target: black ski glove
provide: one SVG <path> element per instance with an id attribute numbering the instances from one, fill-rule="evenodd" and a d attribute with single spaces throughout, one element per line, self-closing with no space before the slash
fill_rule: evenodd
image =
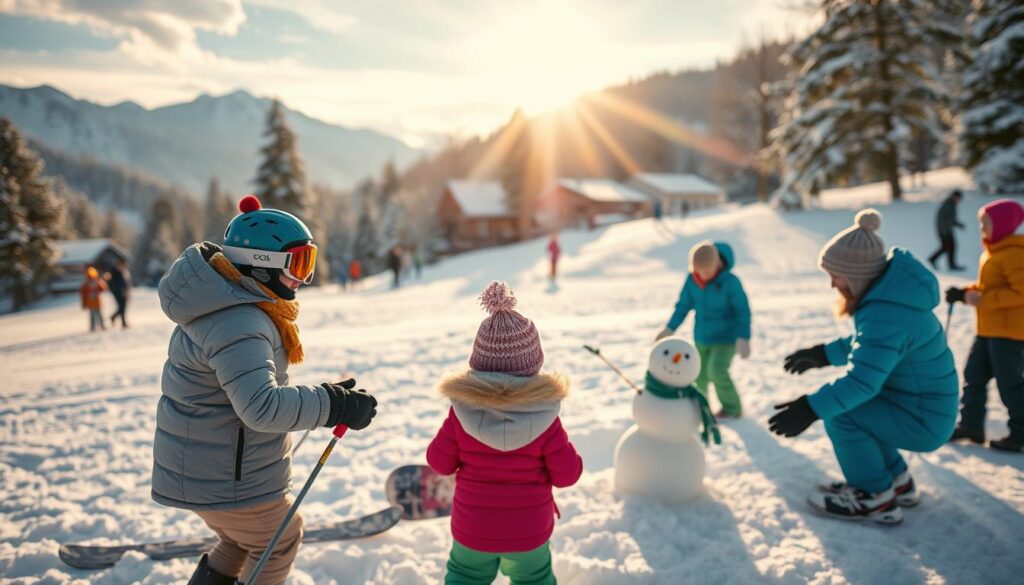
<path id="1" fill-rule="evenodd" d="M 795 437 L 802 433 L 814 422 L 819 419 L 818 415 L 814 412 L 809 403 L 806 394 L 793 401 L 777 405 L 773 408 L 780 411 L 769 420 L 769 429 L 775 434 L 788 437 Z"/>
<path id="2" fill-rule="evenodd" d="M 820 344 L 809 348 L 801 349 L 785 357 L 784 368 L 786 372 L 799 375 L 812 368 L 821 368 L 830 365 L 825 349 L 824 345 Z"/>
<path id="3" fill-rule="evenodd" d="M 945 299 L 948 304 L 953 304 L 957 302 L 965 303 L 965 297 L 966 289 L 962 289 L 954 287 L 949 287 L 945 292 Z"/>
<path id="4" fill-rule="evenodd" d="M 327 383 L 320 384 L 328 393 L 330 397 L 330 412 L 325 426 L 333 427 L 339 424 L 344 424 L 354 430 L 360 430 L 367 427 L 376 414 L 377 400 L 363 389 L 353 390 L 356 384 L 354 378 L 333 384 Z"/>

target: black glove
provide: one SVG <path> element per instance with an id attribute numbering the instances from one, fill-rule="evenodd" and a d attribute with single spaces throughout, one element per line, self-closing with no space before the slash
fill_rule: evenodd
<path id="1" fill-rule="evenodd" d="M 815 368 L 821 368 L 830 365 L 824 346 L 820 344 L 813 347 L 799 350 L 785 357 L 784 366 L 785 371 L 794 374 L 801 374 L 810 369 Z"/>
<path id="2" fill-rule="evenodd" d="M 353 390 L 356 384 L 354 378 L 334 384 L 326 383 L 320 384 L 328 393 L 330 397 L 330 412 L 325 426 L 332 427 L 343 424 L 354 430 L 360 430 L 368 426 L 376 414 L 377 400 L 363 389 Z"/>
<path id="3" fill-rule="evenodd" d="M 210 260 L 216 253 L 222 252 L 222 247 L 214 243 L 208 241 L 204 241 L 198 244 L 199 250 L 202 256 L 208 264 Z"/>
<path id="4" fill-rule="evenodd" d="M 965 297 L 966 289 L 962 289 L 954 287 L 951 287 L 946 290 L 945 295 L 945 299 L 948 304 L 953 304 L 957 302 L 965 302 Z"/>
<path id="5" fill-rule="evenodd" d="M 788 437 L 795 437 L 802 433 L 814 422 L 819 419 L 818 415 L 814 412 L 809 403 L 806 394 L 793 401 L 774 406 L 779 412 L 769 420 L 769 429 L 775 434 Z"/>

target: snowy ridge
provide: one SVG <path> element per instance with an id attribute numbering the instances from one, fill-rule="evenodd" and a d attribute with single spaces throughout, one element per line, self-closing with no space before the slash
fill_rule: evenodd
<path id="1" fill-rule="evenodd" d="M 579 585 L 717 583 L 1011 583 L 1024 571 L 1018 540 L 1024 532 L 1024 458 L 966 445 L 949 446 L 908 460 L 925 498 L 895 530 L 816 517 L 803 501 L 815 481 L 838 470 L 820 422 L 795 441 L 769 434 L 766 423 L 773 405 L 812 390 L 835 372 L 787 376 L 780 365 L 787 352 L 846 333 L 851 324 L 832 315 L 834 296 L 814 262 L 820 245 L 853 220 L 850 209 L 816 209 L 786 215 L 756 204 L 738 209 L 693 214 L 687 220 L 638 220 L 590 232 L 563 232 L 562 276 L 556 288 L 547 284 L 544 239 L 468 254 L 427 269 L 424 280 L 393 292 L 384 278 L 370 279 L 365 290 L 347 295 L 331 288 L 303 291 L 300 322 L 307 362 L 290 370 L 293 381 L 315 383 L 351 374 L 381 399 L 380 415 L 367 431 L 349 433 L 338 446 L 301 509 L 309 523 L 346 518 L 379 509 L 386 501 L 382 487 L 390 469 L 423 459 L 425 447 L 442 422 L 447 406 L 431 389 L 444 371 L 465 366 L 477 327 L 485 315 L 474 299 L 493 277 L 509 281 L 519 301 L 518 309 L 537 323 L 549 368 L 567 373 L 574 387 L 561 417 L 587 468 L 578 486 L 555 493 L 562 515 L 551 542 L 560 583 Z M 157 506 L 149 497 L 153 417 L 170 325 L 162 315 L 151 290 L 139 289 L 128 315 L 133 329 L 90 336 L 74 298 L 0 319 L 0 364 L 8 379 L 0 396 L 0 583 L 175 583 L 186 579 L 195 563 L 187 559 L 155 563 L 132 553 L 111 570 L 90 572 L 68 569 L 55 556 L 58 541 L 109 543 L 206 534 L 201 522 L 188 512 Z M 683 279 L 689 246 L 705 238 L 729 240 L 736 252 L 736 273 L 743 279 L 754 314 L 753 356 L 732 367 L 747 418 L 722 424 L 723 445 L 707 449 L 706 496 L 691 504 L 668 507 L 645 499 L 612 495 L 612 447 L 630 423 L 631 393 L 620 380 L 580 346 L 589 342 L 639 381 L 655 334 L 667 320 Z M 301 548 L 290 584 L 426 584 L 440 581 L 452 537 L 444 520 L 402 523 L 382 536 L 358 542 L 310 545 Z M 888 244 L 906 246 L 919 258 L 931 253 L 938 188 L 931 198 L 878 207 L 885 214 L 880 234 Z M 961 206 L 961 258 L 973 272 L 980 249 L 973 213 L 989 199 L 969 194 Z M 973 316 L 958 308 L 949 335 L 960 368 L 972 339 Z M 294 481 L 304 481 L 330 432 L 316 430 L 296 458 Z M 988 434 L 1002 436 L 1007 413 L 992 389 Z M 942 286 L 966 282 L 964 278 L 939 275 Z M 689 337 L 692 318 L 679 331 Z"/>

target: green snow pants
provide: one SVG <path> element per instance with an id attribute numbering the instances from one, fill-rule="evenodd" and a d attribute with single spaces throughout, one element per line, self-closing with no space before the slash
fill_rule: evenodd
<path id="1" fill-rule="evenodd" d="M 447 566 L 445 585 L 489 585 L 496 577 L 499 570 L 508 577 L 512 585 L 556 585 L 551 563 L 550 543 L 546 543 L 531 551 L 515 553 L 491 553 L 476 551 L 454 541 Z"/>
<path id="2" fill-rule="evenodd" d="M 738 417 L 742 415 L 742 409 L 740 400 L 734 384 L 729 374 L 729 369 L 735 353 L 735 344 L 723 344 L 705 345 L 697 342 L 696 346 L 701 359 L 701 371 L 695 383 L 698 388 L 706 397 L 710 397 L 708 385 L 713 384 L 719 401 L 722 406 L 723 414 Z"/>

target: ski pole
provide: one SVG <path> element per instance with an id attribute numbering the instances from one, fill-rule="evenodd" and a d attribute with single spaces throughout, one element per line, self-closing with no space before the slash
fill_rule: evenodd
<path id="1" fill-rule="evenodd" d="M 329 457 L 337 441 L 345 434 L 348 428 L 345 424 L 338 424 L 333 431 L 333 436 L 289 510 L 281 524 L 263 553 L 246 583 L 248 585 L 253 585 L 267 562 L 282 535 L 317 476 Z"/>
<path id="2" fill-rule="evenodd" d="M 639 394 L 642 394 L 642 389 L 637 386 L 615 365 L 604 356 L 601 353 L 599 349 L 588 345 L 582 346 L 588 351 L 602 360 L 630 386 L 634 390 Z"/>
<path id="3" fill-rule="evenodd" d="M 291 453 L 293 458 L 298 451 L 298 450 L 306 439 L 310 433 L 312 429 L 307 429 L 302 436 L 298 442 L 293 448 Z"/>
<path id="4" fill-rule="evenodd" d="M 947 339 L 948 339 L 948 333 L 954 308 L 954 303 L 949 303 L 948 306 L 947 315 L 944 332 Z"/>

